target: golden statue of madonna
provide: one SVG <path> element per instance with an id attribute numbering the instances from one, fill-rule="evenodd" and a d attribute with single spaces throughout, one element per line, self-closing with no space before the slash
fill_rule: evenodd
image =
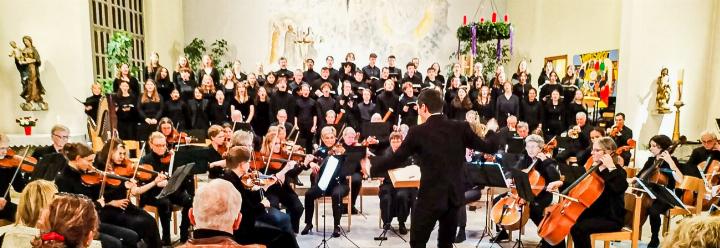
<path id="1" fill-rule="evenodd" d="M 670 113 L 671 111 L 668 106 L 670 98 L 671 92 L 671 88 L 669 84 L 669 72 L 667 68 L 663 68 L 660 75 L 656 81 L 657 88 L 656 93 L 657 94 L 656 99 L 656 109 L 657 113 L 662 114 Z"/>
<path id="2" fill-rule="evenodd" d="M 25 111 L 36 111 L 47 110 L 48 106 L 43 97 L 45 90 L 40 80 L 39 69 L 41 62 L 39 54 L 33 45 L 31 36 L 24 36 L 22 40 L 25 47 L 21 50 L 14 41 L 9 42 L 12 50 L 9 56 L 13 58 L 20 74 L 21 82 L 23 89 L 20 95 L 26 101 L 19 106 Z"/>

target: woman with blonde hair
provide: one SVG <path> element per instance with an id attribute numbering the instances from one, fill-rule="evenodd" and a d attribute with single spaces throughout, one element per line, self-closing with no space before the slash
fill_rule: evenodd
<path id="1" fill-rule="evenodd" d="M 159 119 L 163 116 L 164 100 L 159 94 L 157 88 L 155 81 L 152 79 L 147 79 L 144 85 L 144 91 L 140 97 L 137 110 L 140 120 L 140 127 L 139 127 L 137 140 L 142 140 L 149 135 L 152 131 L 156 130 Z"/>
<path id="2" fill-rule="evenodd" d="M 190 78 L 194 80 L 195 80 L 195 76 L 190 65 L 189 61 L 185 55 L 180 55 L 178 59 L 172 76 L 173 82 L 177 82 L 180 81 L 181 77 L 181 71 L 184 69 L 189 71 Z"/>
<path id="3" fill-rule="evenodd" d="M 686 247 L 692 248 L 711 247 L 720 247 L 720 216 L 712 216 L 708 217 L 704 216 L 696 216 L 691 218 L 687 218 L 680 222 L 677 226 L 666 238 L 661 247 L 663 248 Z"/>
<path id="4" fill-rule="evenodd" d="M 36 180 L 26 185 L 20 196 L 15 223 L 11 225 L 0 227 L 0 247 L 18 247 L 27 246 L 33 238 L 39 234 L 39 230 L 35 228 L 38 222 L 42 209 L 49 205 L 58 191 L 56 187 L 52 182 L 44 180 Z"/>

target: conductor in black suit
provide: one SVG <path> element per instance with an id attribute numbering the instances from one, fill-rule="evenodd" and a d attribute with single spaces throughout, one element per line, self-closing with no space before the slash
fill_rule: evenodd
<path id="1" fill-rule="evenodd" d="M 410 243 L 411 247 L 425 247 L 436 222 L 439 221 L 438 240 L 438 247 L 452 247 L 457 226 L 457 213 L 464 202 L 465 181 L 466 177 L 463 172 L 466 147 L 487 153 L 493 153 L 497 151 L 496 136 L 494 132 L 497 128 L 497 124 L 487 126 L 489 130 L 484 140 L 475 134 L 468 123 L 463 121 L 448 120 L 443 114 L 443 106 L 444 102 L 440 91 L 428 89 L 421 92 L 418 98 L 418 112 L 423 124 L 411 128 L 402 144 L 394 154 L 381 157 L 377 157 L 372 161 L 371 174 L 376 175 L 389 169 L 401 167 L 404 161 L 413 155 L 417 155 L 422 176 L 418 196 L 412 211 Z"/>

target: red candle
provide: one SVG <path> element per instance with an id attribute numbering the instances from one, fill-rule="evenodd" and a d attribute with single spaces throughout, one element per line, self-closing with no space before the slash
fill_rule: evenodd
<path id="1" fill-rule="evenodd" d="M 498 13 L 494 12 L 492 14 L 492 22 L 495 23 L 497 18 L 497 14 Z"/>
<path id="2" fill-rule="evenodd" d="M 480 23 L 483 23 L 484 21 L 484 17 L 481 17 L 480 19 Z"/>
<path id="3" fill-rule="evenodd" d="M 463 16 L 463 24 L 464 26 L 467 25 L 467 16 Z"/>
<path id="4" fill-rule="evenodd" d="M 507 23 L 508 21 L 508 14 L 505 14 L 504 17 L 504 22 Z"/>

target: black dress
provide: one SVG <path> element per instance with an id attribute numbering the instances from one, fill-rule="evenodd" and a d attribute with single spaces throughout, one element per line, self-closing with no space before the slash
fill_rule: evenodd
<path id="1" fill-rule="evenodd" d="M 85 112 L 88 116 L 90 118 L 94 121 L 97 121 L 97 113 L 99 105 L 100 100 L 102 96 L 100 95 L 92 95 L 94 96 L 87 97 L 84 103 L 85 107 L 90 106 L 90 110 L 86 109 Z"/>
<path id="2" fill-rule="evenodd" d="M 198 100 L 196 99 L 192 99 L 188 102 L 189 118 L 189 127 L 192 129 L 196 129 L 205 130 L 209 128 L 209 124 L 208 109 L 209 101 L 206 99 L 202 99 Z"/>
<path id="3" fill-rule="evenodd" d="M 485 123 L 491 119 L 495 118 L 495 105 L 494 101 L 490 100 L 489 100 L 485 102 L 475 101 L 475 106 L 474 108 L 478 113 L 480 117 L 481 122 Z"/>
<path id="4" fill-rule="evenodd" d="M 129 88 L 133 94 L 139 95 L 141 89 L 140 85 L 138 81 L 135 77 L 129 76 Z M 122 80 L 119 78 L 115 78 L 113 84 L 113 92 L 117 93 L 121 92 L 119 90 L 119 86 Z"/>
<path id="5" fill-rule="evenodd" d="M 175 86 L 178 90 L 182 99 L 186 101 L 188 101 L 194 98 L 194 90 L 196 86 L 197 88 L 197 82 L 191 79 L 191 80 L 186 81 L 182 80 L 176 81 L 176 86 Z"/>
<path id="6" fill-rule="evenodd" d="M 189 129 L 188 120 L 189 115 L 189 111 L 188 106 L 183 100 L 177 99 L 179 100 L 170 100 L 165 102 L 163 112 L 163 117 L 167 117 L 171 119 L 174 125 L 180 130 L 185 130 Z"/>
<path id="7" fill-rule="evenodd" d="M 546 84 L 541 87 L 540 88 L 540 92 L 539 97 L 540 101 L 546 101 L 550 99 L 550 96 L 553 91 L 558 91 L 559 94 L 560 92 L 560 96 L 563 96 L 563 90 L 561 85 L 557 84 Z M 564 99 L 560 99 L 561 103 Z"/>
<path id="8" fill-rule="evenodd" d="M 521 104 L 521 113 L 519 119 L 520 120 L 528 123 L 529 129 L 531 131 L 535 130 L 542 121 L 542 115 L 541 104 L 536 100 L 530 102 L 527 100 L 523 100 Z"/>
<path id="9" fill-rule="evenodd" d="M 168 78 L 164 78 L 166 79 L 160 79 L 156 81 L 156 87 L 159 95 L 164 99 L 170 99 L 170 94 L 175 87 L 175 84 Z"/>
<path id="10" fill-rule="evenodd" d="M 505 95 L 499 95 L 496 100 L 496 116 L 499 126 L 504 127 L 506 124 L 507 118 L 512 115 L 517 117 L 520 113 L 520 101 L 518 97 L 512 94 L 508 99 Z"/>
<path id="11" fill-rule="evenodd" d="M 559 101 L 557 105 L 553 105 L 551 101 L 545 104 L 542 109 L 543 109 L 542 115 L 543 117 L 543 130 L 546 138 L 550 138 L 554 136 L 559 135 L 566 129 L 564 120 L 565 116 L 565 109 L 562 101 Z"/>
<path id="12" fill-rule="evenodd" d="M 230 106 L 234 106 L 234 109 L 241 112 L 242 114 L 243 120 L 246 120 L 249 116 L 250 112 L 250 108 L 252 105 L 252 101 L 248 100 L 243 103 L 240 103 L 237 99 L 233 98 L 231 98 L 230 102 Z"/>
<path id="13" fill-rule="evenodd" d="M 229 101 L 226 100 L 221 103 L 215 100 L 216 101 L 211 101 L 208 107 L 208 116 L 211 124 L 216 125 L 221 125 L 225 122 L 229 122 L 229 112 L 230 108 L 229 105 Z"/>
<path id="14" fill-rule="evenodd" d="M 135 140 L 137 136 L 138 118 L 138 112 L 136 107 L 137 99 L 135 95 L 131 94 L 126 97 L 119 94 L 114 98 L 117 109 L 116 113 L 117 117 L 118 131 L 119 135 L 122 140 Z"/>
<path id="15" fill-rule="evenodd" d="M 254 107 L 255 105 L 255 111 L 254 116 L 251 122 L 252 127 L 255 133 L 258 135 L 264 136 L 266 134 L 269 127 L 272 119 L 270 106 L 270 102 L 266 101 L 262 102 L 263 101 L 256 101 Z"/>
<path id="16" fill-rule="evenodd" d="M 137 140 L 146 140 L 153 131 L 157 130 L 157 124 L 149 124 L 144 120 L 147 118 L 154 119 L 157 121 L 159 121 L 162 115 L 162 111 L 164 107 L 163 99 L 161 96 L 159 102 L 148 101 L 143 103 L 142 100 L 138 101 L 138 106 L 139 121 L 140 125 L 138 131 L 138 135 Z"/>
<path id="17" fill-rule="evenodd" d="M 580 112 L 583 112 L 587 114 L 587 112 L 585 108 L 582 104 L 578 104 L 574 102 L 570 102 L 572 103 L 567 104 L 566 111 L 566 126 L 569 127 L 576 125 L 576 114 Z"/>

